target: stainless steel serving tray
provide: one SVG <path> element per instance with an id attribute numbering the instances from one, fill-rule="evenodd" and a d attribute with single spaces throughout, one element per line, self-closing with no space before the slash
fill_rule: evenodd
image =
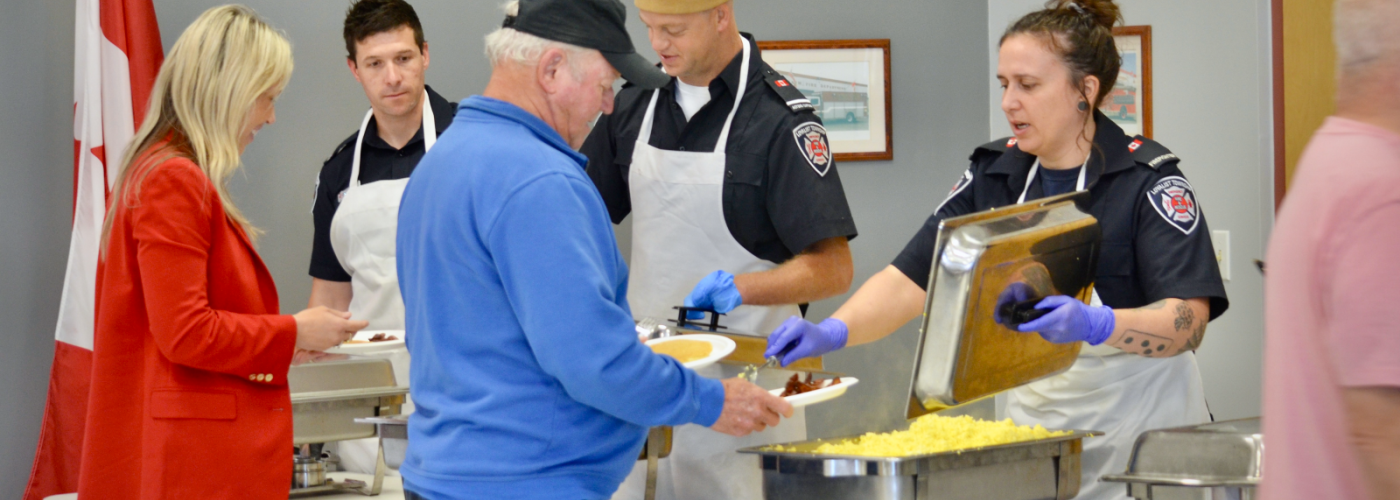
<path id="1" fill-rule="evenodd" d="M 351 439 L 375 437 L 376 426 L 354 422 L 358 418 L 398 415 L 410 389 L 397 386 L 390 362 L 386 359 L 364 358 L 310 363 L 295 366 L 287 373 L 292 405 L 295 444 L 322 443 Z"/>
<path id="2" fill-rule="evenodd" d="M 1097 220 L 1078 207 L 1087 200 L 1087 192 L 1082 191 L 943 220 L 938 231 L 910 389 L 907 417 L 912 418 L 1004 391 L 1067 370 L 1077 357 L 1081 343 L 1054 344 L 996 323 L 993 314 L 999 294 L 1011 283 L 1026 283 L 1040 296 L 1069 295 L 1087 302 L 1091 296 L 1101 234 Z"/>
<path id="3" fill-rule="evenodd" d="M 740 453 L 760 455 L 764 480 L 764 498 L 768 500 L 793 499 L 869 499 L 928 500 L 995 499 L 1012 500 L 1066 499 L 1078 494 L 1081 471 L 1082 438 L 1103 434 L 1098 432 L 1075 431 L 1070 435 L 1039 440 L 908 457 L 871 457 L 812 453 L 817 447 L 832 440 L 815 440 L 781 445 L 798 448 L 796 452 L 772 451 L 768 445 L 741 449 Z"/>
<path id="4" fill-rule="evenodd" d="M 1125 473 L 1103 476 L 1102 481 L 1129 483 L 1130 495 L 1140 498 L 1152 498 L 1150 487 L 1199 487 L 1253 488 L 1259 484 L 1263 468 L 1263 437 L 1259 417 L 1193 426 L 1147 431 L 1137 438 Z"/>

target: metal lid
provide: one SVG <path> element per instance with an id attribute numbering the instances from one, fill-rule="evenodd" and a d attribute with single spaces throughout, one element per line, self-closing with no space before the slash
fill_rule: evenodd
<path id="1" fill-rule="evenodd" d="M 1201 425 L 1148 431 L 1141 434 L 1136 441 L 1127 469 L 1123 474 L 1103 476 L 1103 481 L 1176 486 L 1253 486 L 1259 483 L 1263 464 L 1263 437 L 1258 417 Z"/>
<path id="2" fill-rule="evenodd" d="M 993 311 L 1002 292 L 1012 283 L 1025 283 L 1037 296 L 1066 295 L 1088 301 L 1091 296 L 1101 234 L 1097 220 L 1078 207 L 1088 196 L 1082 191 L 943 220 L 936 241 L 925 308 L 906 415 L 911 418 L 978 399 L 1067 370 L 1077 357 L 1082 343 L 1052 344 L 1035 335 L 1011 330 L 995 321 Z"/>

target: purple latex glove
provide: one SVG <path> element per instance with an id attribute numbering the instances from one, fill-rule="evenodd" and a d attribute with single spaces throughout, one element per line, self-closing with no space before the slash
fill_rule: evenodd
<path id="1" fill-rule="evenodd" d="M 1005 324 L 1000 314 L 1002 307 L 1008 303 L 1015 303 L 1028 300 L 1036 296 L 1035 292 L 1028 284 L 1021 282 L 1013 282 L 999 294 L 996 306 L 993 310 L 994 320 L 999 324 Z"/>
<path id="2" fill-rule="evenodd" d="M 1047 341 L 1060 344 L 1081 341 L 1094 345 L 1099 345 L 1108 339 L 1115 327 L 1115 319 L 1112 309 L 1106 306 L 1090 306 L 1072 297 L 1057 295 L 1043 299 L 1036 305 L 1036 309 L 1054 309 L 1042 317 L 1019 326 L 1018 330 L 1022 332 L 1036 332 Z"/>
<path id="3" fill-rule="evenodd" d="M 777 355 L 782 355 L 781 364 L 785 367 L 800 359 L 822 355 L 845 347 L 848 335 L 847 325 L 841 320 L 834 318 L 827 318 L 817 325 L 794 315 L 788 319 L 768 336 L 768 346 L 764 354 L 765 358 Z"/>
<path id="4" fill-rule="evenodd" d="M 742 304 L 742 298 L 733 281 L 734 276 L 722 270 L 717 270 L 704 277 L 684 300 L 684 306 L 690 308 L 711 309 L 719 313 L 728 313 Z M 689 311 L 686 319 L 695 320 L 703 319 L 705 313 L 698 311 Z"/>

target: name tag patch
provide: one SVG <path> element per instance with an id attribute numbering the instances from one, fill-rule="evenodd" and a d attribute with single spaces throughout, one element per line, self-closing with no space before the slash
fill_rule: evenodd
<path id="1" fill-rule="evenodd" d="M 1146 193 L 1150 203 L 1163 219 L 1187 235 L 1191 234 L 1199 223 L 1199 209 L 1193 189 L 1187 180 L 1179 176 L 1170 176 L 1161 179 Z"/>
<path id="2" fill-rule="evenodd" d="M 812 167 L 820 176 L 824 177 L 833 162 L 827 139 L 826 131 L 822 125 L 814 122 L 808 122 L 798 126 L 792 131 L 800 151 Z"/>

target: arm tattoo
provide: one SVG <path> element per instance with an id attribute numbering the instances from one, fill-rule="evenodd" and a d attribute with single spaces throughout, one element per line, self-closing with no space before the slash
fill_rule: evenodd
<path id="1" fill-rule="evenodd" d="M 1192 336 L 1187 342 L 1177 353 L 1178 354 L 1188 351 L 1194 351 L 1202 344 L 1208 321 L 1204 320 L 1197 324 L 1192 334 Z"/>
<path id="2" fill-rule="evenodd" d="M 1192 327 L 1195 321 L 1195 315 L 1193 310 L 1187 302 L 1183 301 L 1177 304 L 1176 309 L 1177 316 L 1174 322 L 1175 330 L 1184 332 Z"/>
<path id="3" fill-rule="evenodd" d="M 1176 340 L 1141 331 L 1129 329 L 1124 334 L 1119 343 L 1119 347 L 1127 352 L 1141 355 L 1147 357 L 1153 357 L 1160 356 L 1169 351 L 1175 344 Z M 1181 351 L 1170 351 L 1179 353 Z"/>

